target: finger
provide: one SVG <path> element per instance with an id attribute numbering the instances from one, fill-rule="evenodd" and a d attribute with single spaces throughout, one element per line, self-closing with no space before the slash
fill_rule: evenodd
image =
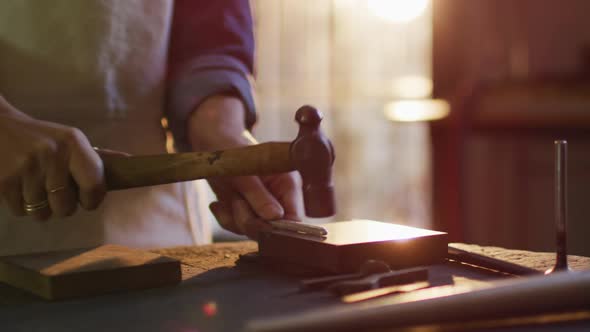
<path id="1" fill-rule="evenodd" d="M 257 240 L 260 231 L 270 226 L 257 216 L 251 208 L 248 202 L 242 199 L 237 199 L 232 202 L 233 217 L 235 223 L 242 233 L 246 235 L 253 240 Z"/>
<path id="2" fill-rule="evenodd" d="M 68 131 L 68 141 L 71 153 L 69 160 L 69 170 L 79 189 L 79 201 L 81 206 L 87 210 L 92 210 L 97 208 L 104 198 L 106 191 L 106 187 L 104 181 L 104 173 L 102 161 L 97 153 L 93 150 L 85 136 L 78 129 L 72 129 Z"/>
<path id="3" fill-rule="evenodd" d="M 36 165 L 29 168 L 21 180 L 22 184 L 22 190 L 24 203 L 31 205 L 41 204 L 47 200 L 47 195 L 45 189 L 45 180 L 40 168 Z M 52 215 L 48 205 L 47 207 L 35 209 L 34 211 L 25 211 L 28 215 L 32 216 L 38 220 L 46 220 Z"/>
<path id="4" fill-rule="evenodd" d="M 30 119 L 30 118 L 26 113 L 20 112 L 13 106 L 0 94 L 0 115 L 8 115 L 17 117 L 23 119 Z"/>
<path id="5" fill-rule="evenodd" d="M 284 214 L 284 209 L 274 196 L 273 196 L 262 182 L 260 178 L 255 176 L 242 176 L 233 178 L 232 181 L 236 189 L 247 201 L 253 209 L 255 214 L 265 220 L 271 220 L 283 218 Z"/>
<path id="6" fill-rule="evenodd" d="M 61 149 L 48 164 L 46 176 L 46 190 L 50 207 L 54 216 L 62 218 L 73 214 L 76 210 L 78 202 L 77 196 L 77 189 L 70 177 L 67 165 L 66 155 L 64 149 Z"/>
<path id="7" fill-rule="evenodd" d="M 297 172 L 291 172 L 265 177 L 264 176 L 263 181 L 270 191 L 278 200 L 284 209 L 284 219 L 295 220 L 301 220 L 304 215 L 303 193 L 302 192 L 301 178 Z"/>
<path id="8" fill-rule="evenodd" d="M 241 196 L 238 193 L 231 189 L 231 186 L 226 179 L 211 178 L 207 179 L 209 184 L 216 196 L 218 201 L 223 202 L 230 202 L 234 199 Z"/>
<path id="9" fill-rule="evenodd" d="M 25 216 L 22 188 L 20 178 L 17 177 L 6 181 L 2 186 L 2 199 L 5 204 L 14 216 Z"/>
<path id="10" fill-rule="evenodd" d="M 211 211 L 217 220 L 221 227 L 231 232 L 242 235 L 240 231 L 236 226 L 234 222 L 231 207 L 231 205 L 225 202 L 221 202 L 217 201 L 210 203 L 209 207 Z"/>

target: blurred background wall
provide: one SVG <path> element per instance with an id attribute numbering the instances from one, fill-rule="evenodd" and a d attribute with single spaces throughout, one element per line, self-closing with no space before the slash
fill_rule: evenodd
<path id="1" fill-rule="evenodd" d="M 449 230 L 454 239 L 488 245 L 547 251 L 555 250 L 554 202 L 554 173 L 553 140 L 566 138 L 569 142 L 569 248 L 572 253 L 590 255 L 590 244 L 587 240 L 590 234 L 590 140 L 590 23 L 586 15 L 590 10 L 590 1 L 578 0 L 555 1 L 551 0 L 433 0 L 433 69 L 434 95 L 451 101 L 451 115 L 442 121 L 431 125 L 433 147 L 434 195 L 434 224 Z"/>

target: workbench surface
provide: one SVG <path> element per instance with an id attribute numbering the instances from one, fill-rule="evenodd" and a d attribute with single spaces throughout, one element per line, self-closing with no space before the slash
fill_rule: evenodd
<path id="1" fill-rule="evenodd" d="M 0 283 L 0 331 L 170 331 L 181 332 L 240 331 L 247 321 L 281 314 L 317 310 L 325 306 L 339 305 L 339 299 L 325 292 L 297 294 L 299 278 L 278 273 L 255 263 L 235 265 L 239 255 L 257 251 L 256 242 L 221 243 L 197 247 L 179 247 L 152 251 L 182 260 L 183 282 L 178 286 L 140 291 L 129 292 L 51 303 L 29 295 Z M 553 266 L 556 256 L 552 253 L 538 253 L 491 247 L 482 247 L 471 245 L 455 244 L 453 246 L 531 267 L 543 271 Z M 483 271 L 449 264 L 442 264 L 431 268 L 431 282 L 457 285 L 489 282 L 498 279 L 498 275 Z M 570 256 L 570 267 L 575 270 L 590 269 L 590 258 Z M 590 322 L 586 320 L 569 323 L 561 323 L 560 327 L 569 327 L 573 330 L 590 327 Z M 534 330 L 549 331 L 554 329 L 556 325 L 546 326 L 535 326 Z M 516 330 L 524 331 L 526 327 Z"/>

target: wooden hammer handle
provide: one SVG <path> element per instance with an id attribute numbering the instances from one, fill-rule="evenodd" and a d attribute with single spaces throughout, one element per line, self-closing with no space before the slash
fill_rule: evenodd
<path id="1" fill-rule="evenodd" d="M 294 170 L 290 156 L 290 142 L 271 142 L 250 146 L 214 152 L 200 152 L 141 156 L 117 157 L 107 157 L 103 159 L 107 188 L 109 190 L 115 190 L 185 181 L 221 176 L 261 175 L 286 172 Z"/>

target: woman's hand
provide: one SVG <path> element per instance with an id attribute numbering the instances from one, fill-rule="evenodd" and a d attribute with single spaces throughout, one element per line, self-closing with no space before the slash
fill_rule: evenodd
<path id="1" fill-rule="evenodd" d="M 210 209 L 222 227 L 237 234 L 243 234 L 255 240 L 261 229 L 269 227 L 266 221 L 280 219 L 299 220 L 303 214 L 303 208 L 300 176 L 295 172 L 264 176 L 242 176 L 227 178 L 210 179 L 209 182 L 218 199 L 210 205 Z M 245 128 L 245 112 L 243 104 L 240 99 L 229 96 L 214 96 L 208 98 L 193 112 L 189 121 L 189 137 L 193 148 L 198 151 L 208 151 L 232 148 L 256 144 L 254 139 Z"/>
<path id="2" fill-rule="evenodd" d="M 15 216 L 31 215 L 40 220 L 47 220 L 51 215 L 62 217 L 71 215 L 76 211 L 78 203 L 85 209 L 90 210 L 95 209 L 103 200 L 105 193 L 105 187 L 102 161 L 98 154 L 94 151 L 85 135 L 78 129 L 54 123 L 34 119 L 16 109 L 0 95 L 0 151 L 2 155 L 0 166 L 0 201 L 12 211 Z"/>

